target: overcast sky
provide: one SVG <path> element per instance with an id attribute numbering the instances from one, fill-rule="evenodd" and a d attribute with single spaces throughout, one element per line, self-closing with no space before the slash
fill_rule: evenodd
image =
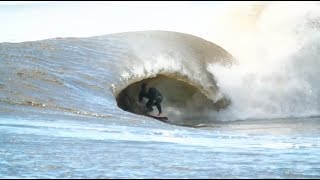
<path id="1" fill-rule="evenodd" d="M 81 1 L 67 1 L 63 2 L 59 1 L 52 1 L 48 2 L 44 1 L 0 1 L 0 42 L 16 42 L 45 39 L 56 37 L 86 37 L 121 32 L 147 30 L 165 30 L 182 32 L 197 35 L 205 32 L 213 13 L 227 3 L 222 1 L 174 1 L 152 1 L 148 2 L 144 1 L 121 1 L 89 1 L 85 2 Z"/>

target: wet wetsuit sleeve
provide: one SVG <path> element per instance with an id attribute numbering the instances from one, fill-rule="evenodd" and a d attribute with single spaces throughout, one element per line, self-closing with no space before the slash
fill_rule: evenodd
<path id="1" fill-rule="evenodd" d="M 142 102 L 143 95 L 143 91 L 140 91 L 139 96 L 139 102 Z"/>

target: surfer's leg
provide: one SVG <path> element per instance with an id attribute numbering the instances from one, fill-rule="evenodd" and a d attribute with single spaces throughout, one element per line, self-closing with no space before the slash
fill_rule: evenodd
<path id="1" fill-rule="evenodd" d="M 159 112 L 160 115 L 162 112 L 161 105 L 162 99 L 163 98 L 159 96 L 159 97 L 156 98 L 155 100 L 156 100 L 155 104 Z"/>
<path id="2" fill-rule="evenodd" d="M 153 104 L 153 100 L 148 100 L 148 103 L 147 101 L 146 106 L 149 111 L 153 111 L 153 107 L 152 109 Z"/>

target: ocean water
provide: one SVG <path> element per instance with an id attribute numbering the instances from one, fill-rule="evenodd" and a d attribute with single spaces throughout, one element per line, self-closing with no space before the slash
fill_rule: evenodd
<path id="1" fill-rule="evenodd" d="M 0 43 L 0 178 L 7 178 L 320 178 L 320 116 L 319 56 L 320 48 L 319 17 L 319 4 L 306 4 L 302 9 L 282 3 L 266 4 L 262 3 L 249 6 L 228 8 L 220 15 L 212 26 L 212 34 L 205 39 L 185 33 L 164 31 L 147 31 L 131 32 L 83 38 L 57 38 L 17 43 Z M 164 96 L 163 105 L 163 112 L 170 120 L 166 123 L 141 115 L 141 105 L 137 102 L 139 86 L 142 82 L 147 82 L 159 89 Z"/>
<path id="2" fill-rule="evenodd" d="M 8 178 L 319 178 L 319 147 L 319 118 L 268 120 L 258 123 L 250 121 L 244 121 L 233 123 L 218 123 L 214 127 L 198 128 L 193 128 L 170 125 L 147 118 L 131 119 L 111 118 L 107 119 L 50 115 L 45 116 L 41 115 L 2 115 L 1 120 L 1 150 L 1 178 Z"/>

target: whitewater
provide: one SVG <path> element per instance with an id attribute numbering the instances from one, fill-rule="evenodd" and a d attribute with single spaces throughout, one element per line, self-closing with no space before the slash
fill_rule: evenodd
<path id="1" fill-rule="evenodd" d="M 205 33 L 191 33 L 157 30 L 124 32 L 88 37 L 59 37 L 35 41 L 0 43 L 0 178 L 7 178 L 320 178 L 320 172 L 320 87 L 319 83 L 320 21 L 319 3 L 307 3 L 301 8 L 299 3 L 260 3 L 248 3 L 244 6 L 231 5 L 224 8 L 214 16 Z M 145 82 L 155 87 L 165 96 L 162 104 L 164 113 L 170 120 L 166 123 L 142 115 L 138 97 L 140 85 Z"/>

